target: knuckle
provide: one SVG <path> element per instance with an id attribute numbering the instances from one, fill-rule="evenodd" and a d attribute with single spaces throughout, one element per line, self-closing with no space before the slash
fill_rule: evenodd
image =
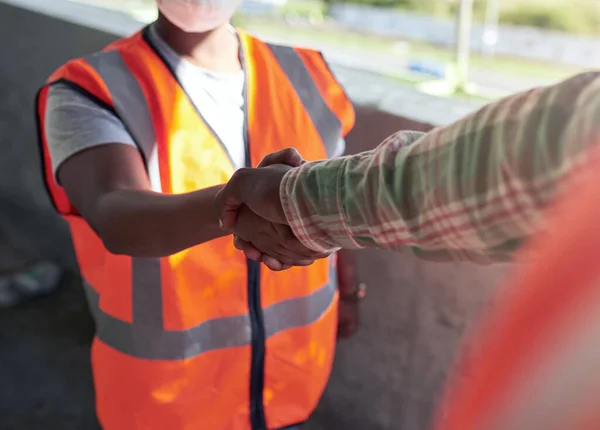
<path id="1" fill-rule="evenodd" d="M 272 164 L 272 160 L 273 160 L 274 156 L 273 154 L 269 154 L 262 159 L 259 165 L 259 166 L 263 167 Z"/>
<path id="2" fill-rule="evenodd" d="M 249 168 L 245 167 L 244 167 L 235 171 L 232 176 L 229 182 L 233 182 L 241 180 L 250 170 Z"/>
<path id="3" fill-rule="evenodd" d="M 293 156 L 298 156 L 300 155 L 299 151 L 295 148 L 288 148 L 287 151 L 288 151 L 287 154 Z"/>
<path id="4" fill-rule="evenodd" d="M 262 257 L 262 261 L 268 268 L 274 271 L 279 271 L 283 265 L 277 258 L 267 255 Z"/>

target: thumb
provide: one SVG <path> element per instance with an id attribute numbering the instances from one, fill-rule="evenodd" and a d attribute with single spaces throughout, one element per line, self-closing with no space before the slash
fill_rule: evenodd
<path id="1" fill-rule="evenodd" d="M 231 181 L 215 195 L 215 206 L 221 230 L 228 232 L 232 230 L 236 223 L 237 219 L 238 211 L 244 203 L 242 199 L 238 196 L 238 191 L 234 184 Z"/>
<path id="2" fill-rule="evenodd" d="M 274 153 L 270 154 L 264 157 L 258 167 L 265 167 L 277 164 L 281 164 L 286 165 L 293 167 L 299 167 L 306 162 L 295 148 L 287 148 Z"/>

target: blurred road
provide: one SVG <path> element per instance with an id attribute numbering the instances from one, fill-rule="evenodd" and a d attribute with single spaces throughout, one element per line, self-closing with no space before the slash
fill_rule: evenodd
<path id="1" fill-rule="evenodd" d="M 336 44 L 317 41 L 308 41 L 304 39 L 292 36 L 272 36 L 266 32 L 257 31 L 259 36 L 277 43 L 286 44 L 296 44 L 322 51 L 331 64 L 387 76 L 392 76 L 407 72 L 411 59 L 400 54 L 396 56 L 370 52 L 353 48 L 345 48 Z M 469 79 L 473 84 L 497 92 L 500 96 L 523 91 L 539 86 L 552 84 L 553 81 L 508 75 L 493 70 L 470 68 Z"/>
<path id="2" fill-rule="evenodd" d="M 447 372 L 464 332 L 492 295 L 506 267 L 487 268 L 464 264 L 435 264 L 419 261 L 408 255 L 365 251 L 358 254 L 359 275 L 369 284 L 369 295 L 363 304 L 362 328 L 355 338 L 340 345 L 330 385 L 307 430 L 424 430 L 429 421 Z M 0 2 L 0 55 L 4 62 L 0 70 L 0 141 L 4 155 L 0 159 L 0 195 L 2 207 L 0 214 L 0 242 L 18 246 L 23 252 L 61 260 L 65 265 L 74 264 L 66 228 L 52 212 L 41 182 L 32 100 L 37 89 L 54 69 L 67 60 L 99 49 L 115 38 L 111 35 L 6 5 Z M 94 413 L 92 384 L 88 356 L 93 327 L 77 278 L 71 275 L 65 277 L 63 289 L 53 296 L 15 309 L 0 311 L 0 430 L 92 430 L 97 428 Z M 371 148 L 391 132 L 404 128 L 426 128 L 424 124 L 403 119 L 381 110 L 387 103 L 382 94 L 390 91 L 384 82 L 375 81 L 374 87 L 360 86 L 366 75 L 347 74 L 357 105 L 357 126 L 348 139 L 348 149 L 353 152 Z M 429 118 L 458 115 L 448 105 L 422 99 L 398 85 L 393 99 L 394 108 L 401 111 L 436 111 Z M 121 18 L 105 11 L 87 9 L 87 19 L 115 27 Z M 362 93 L 379 92 L 359 98 Z M 57 3 L 45 0 L 43 6 Z M 378 93 L 384 101 L 378 105 Z"/>
<path id="3" fill-rule="evenodd" d="M 284 35 L 278 34 L 274 35 L 257 27 L 256 31 L 261 37 L 282 43 L 305 45 L 324 52 L 329 61 L 333 64 L 390 76 L 406 73 L 411 60 L 415 59 L 401 53 L 391 55 L 369 52 L 368 50 L 349 47 L 344 47 L 343 43 L 336 43 L 306 40 L 306 36 L 300 36 L 292 34 Z M 471 68 L 469 74 L 470 81 L 474 84 L 500 96 L 507 94 L 524 91 L 537 86 L 552 84 L 553 82 L 546 79 L 531 78 L 511 75 L 496 71 L 492 68 Z M 268 16 L 275 13 L 276 7 L 275 3 L 253 0 L 245 0 L 239 10 L 250 16 Z M 310 24 L 301 18 L 296 18 L 296 22 L 290 24 L 309 28 Z M 344 20 L 336 21 L 335 15 L 330 17 L 332 29 L 336 26 L 344 26 Z M 352 5 L 333 5 L 343 9 L 347 6 L 350 10 Z M 346 22 L 348 28 L 354 28 L 350 22 Z M 381 20 L 380 13 L 376 16 Z M 381 25 L 388 25 L 385 21 Z M 98 1 L 96 0 L 83 0 L 87 1 Z M 443 63 L 438 66 L 444 67 Z"/>

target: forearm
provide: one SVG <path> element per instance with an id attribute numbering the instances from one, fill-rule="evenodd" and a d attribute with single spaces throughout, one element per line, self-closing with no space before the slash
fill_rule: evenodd
<path id="1" fill-rule="evenodd" d="M 449 127 L 439 128 L 424 136 L 402 133 L 395 135 L 375 150 L 355 156 L 306 165 L 287 174 L 282 183 L 281 194 L 284 210 L 293 230 L 312 249 L 356 248 L 371 246 L 389 249 L 413 248 L 418 256 L 436 259 L 460 259 L 484 262 L 509 259 L 519 245 L 542 226 L 543 210 L 553 198 L 566 178 L 585 160 L 588 147 L 595 144 L 600 131 L 596 120 L 600 112 L 598 74 L 587 74 L 555 86 L 513 96 L 491 105 Z"/>
<path id="2" fill-rule="evenodd" d="M 148 191 L 120 190 L 109 193 L 98 202 L 93 226 L 105 244 L 108 250 L 116 254 L 124 254 L 136 257 L 161 257 L 170 255 L 224 235 L 220 229 L 214 207 L 214 196 L 222 186 L 218 186 L 186 194 L 172 195 L 156 193 Z"/>

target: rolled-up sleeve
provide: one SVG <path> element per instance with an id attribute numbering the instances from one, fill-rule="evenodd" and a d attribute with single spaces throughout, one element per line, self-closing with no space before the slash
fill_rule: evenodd
<path id="1" fill-rule="evenodd" d="M 409 248 L 420 257 L 438 260 L 465 260 L 484 262 L 509 260 L 524 241 L 543 226 L 544 209 L 552 201 L 567 177 L 585 161 L 588 148 L 598 142 L 600 110 L 600 73 L 592 72 L 579 75 L 554 86 L 535 89 L 500 100 L 449 126 L 437 128 L 428 133 L 400 132 L 392 136 L 375 149 L 358 155 L 305 165 L 288 173 L 281 184 L 280 193 L 287 219 L 297 237 L 308 247 L 320 251 L 340 248 L 377 247 L 389 249 Z"/>

